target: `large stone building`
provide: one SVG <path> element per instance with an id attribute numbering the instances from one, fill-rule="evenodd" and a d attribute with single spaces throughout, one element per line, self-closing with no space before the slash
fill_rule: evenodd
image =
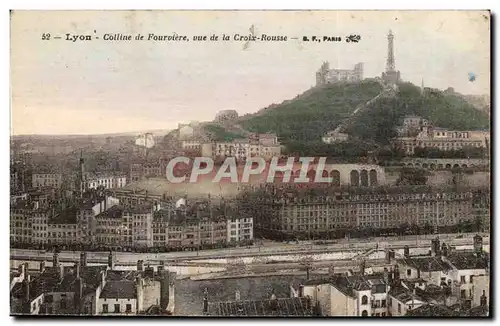
<path id="1" fill-rule="evenodd" d="M 363 80 L 363 63 L 357 63 L 352 70 L 344 69 L 330 69 L 329 62 L 324 62 L 319 69 L 316 74 L 316 86 L 319 86 L 332 83 L 345 82 L 359 82 Z"/>
<path id="2" fill-rule="evenodd" d="M 253 239 L 253 218 L 243 214 L 226 205 L 222 206 L 205 202 L 195 202 L 187 206 L 175 207 L 172 198 L 122 191 L 117 191 L 120 199 L 104 194 L 96 194 L 79 203 L 69 203 L 58 208 L 31 201 L 20 201 L 11 207 L 11 240 L 13 244 L 31 244 L 37 246 L 53 246 L 51 245 L 102 247 L 113 249 L 120 248 L 149 248 L 153 247 L 164 248 L 203 248 L 207 246 L 223 246 L 230 243 L 250 243 Z"/>
<path id="3" fill-rule="evenodd" d="M 267 238 L 294 238 L 334 237 L 340 234 L 347 234 L 356 229 L 368 229 L 372 230 L 394 229 L 404 225 L 427 226 L 432 228 L 453 226 L 463 221 L 474 221 L 474 193 L 470 190 L 460 190 L 452 187 L 440 190 L 425 186 L 412 186 L 408 187 L 376 188 L 317 189 L 304 191 L 298 190 L 275 188 L 246 193 L 242 195 L 251 204 L 244 206 L 254 218 L 255 232 L 262 234 Z M 314 191 L 314 196 L 307 192 Z"/>
<path id="4" fill-rule="evenodd" d="M 444 151 L 453 150 L 457 150 L 468 147 L 482 147 L 488 149 L 490 136 L 489 132 L 475 131 L 462 131 L 448 130 L 443 128 L 433 127 L 428 124 L 422 124 L 419 129 L 419 132 L 414 136 L 408 136 L 398 137 L 395 141 L 404 151 L 408 155 L 413 155 L 416 148 L 437 148 Z"/>
<path id="5" fill-rule="evenodd" d="M 217 141 L 212 143 L 211 146 L 202 146 L 202 156 L 208 157 L 212 157 L 215 159 L 224 159 L 227 157 L 234 157 L 238 160 L 244 160 L 251 157 L 261 157 L 267 160 L 281 156 L 281 146 L 275 133 L 266 133 L 264 134 L 251 134 L 248 138 L 236 139 L 229 141 Z"/>

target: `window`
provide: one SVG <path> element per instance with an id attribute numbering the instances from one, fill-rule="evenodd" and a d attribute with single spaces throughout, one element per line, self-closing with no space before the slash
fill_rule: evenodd
<path id="1" fill-rule="evenodd" d="M 460 294 L 461 299 L 465 299 L 466 297 L 466 290 L 462 290 L 461 289 Z"/>
<path id="2" fill-rule="evenodd" d="M 367 310 L 363 310 L 362 312 L 362 316 L 368 316 L 368 314 Z"/>
<path id="3" fill-rule="evenodd" d="M 364 304 L 368 304 L 368 298 L 365 294 L 362 298 L 362 302 L 363 306 Z"/>
<path id="4" fill-rule="evenodd" d="M 383 311 L 381 314 L 382 317 L 385 317 L 386 315 L 385 311 L 384 313 Z"/>
<path id="5" fill-rule="evenodd" d="M 45 297 L 45 301 L 48 303 L 52 303 L 53 301 L 53 295 L 46 295 Z"/>
<path id="6" fill-rule="evenodd" d="M 474 275 L 470 275 L 470 283 L 473 283 Z"/>
<path id="7" fill-rule="evenodd" d="M 108 313 L 108 304 L 103 304 L 102 307 L 102 312 L 104 313 Z"/>
<path id="8" fill-rule="evenodd" d="M 401 313 L 401 305 L 402 304 L 398 303 L 398 313 Z"/>
<path id="9" fill-rule="evenodd" d="M 462 284 L 466 283 L 466 279 L 464 275 L 462 275 L 461 277 L 460 275 L 460 280 L 461 284 Z"/>
<path id="10" fill-rule="evenodd" d="M 407 276 L 411 276 L 411 269 L 407 269 Z"/>
<path id="11" fill-rule="evenodd" d="M 60 301 L 60 308 L 62 309 L 66 309 L 66 299 L 65 301 L 64 299 Z"/>
<path id="12" fill-rule="evenodd" d="M 381 307 L 385 308 L 386 306 L 386 300 L 381 300 Z"/>
<path id="13" fill-rule="evenodd" d="M 119 313 L 120 311 L 120 304 L 115 304 L 114 307 L 114 311 L 115 313 Z"/>
<path id="14" fill-rule="evenodd" d="M 131 312 L 132 305 L 130 304 L 126 304 L 126 311 L 127 313 Z"/>

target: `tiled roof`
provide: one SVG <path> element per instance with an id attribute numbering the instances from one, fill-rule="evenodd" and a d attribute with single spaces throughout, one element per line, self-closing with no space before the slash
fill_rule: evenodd
<path id="1" fill-rule="evenodd" d="M 309 299 L 304 297 L 295 297 L 293 298 L 284 298 L 253 301 L 241 301 L 221 302 L 209 303 L 209 314 L 216 316 L 296 316 L 312 316 L 311 303 Z"/>

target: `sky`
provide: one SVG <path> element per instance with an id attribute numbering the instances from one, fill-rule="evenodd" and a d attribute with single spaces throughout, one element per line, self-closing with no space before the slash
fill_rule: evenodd
<path id="1" fill-rule="evenodd" d="M 11 134 L 95 134 L 176 128 L 178 123 L 212 120 L 219 110 L 233 109 L 242 114 L 255 112 L 271 104 L 294 98 L 314 85 L 316 72 L 324 61 L 328 61 L 331 68 L 351 69 L 357 62 L 363 62 L 365 78 L 380 76 L 385 69 L 387 54 L 387 32 L 393 30 L 396 69 L 400 71 L 402 79 L 420 86 L 423 80 L 426 87 L 444 89 L 451 87 L 464 94 L 490 94 L 490 18 L 488 12 L 473 11 L 168 11 L 14 11 L 11 15 Z M 104 41 L 105 33 L 131 35 L 133 39 L 137 34 L 178 35 L 195 36 L 229 34 L 231 41 L 182 42 L 142 41 Z M 252 42 L 244 48 L 245 42 L 233 41 L 233 34 L 248 35 L 252 25 L 255 35 L 283 35 L 290 39 L 285 42 Z M 361 35 L 359 43 L 303 42 L 302 36 L 346 36 L 352 34 Z M 65 41 L 66 32 L 72 35 L 92 35 L 93 41 Z M 477 76 L 474 82 L 469 81 L 470 72 Z M 42 40 L 42 34 L 49 34 L 51 40 Z"/>

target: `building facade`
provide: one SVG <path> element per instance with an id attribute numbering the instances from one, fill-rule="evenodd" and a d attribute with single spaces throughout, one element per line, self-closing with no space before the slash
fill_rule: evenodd
<path id="1" fill-rule="evenodd" d="M 344 69 L 330 69 L 329 62 L 324 62 L 316 74 L 316 86 L 319 86 L 332 83 L 345 82 L 359 82 L 363 80 L 363 63 L 357 63 L 352 70 Z"/>

